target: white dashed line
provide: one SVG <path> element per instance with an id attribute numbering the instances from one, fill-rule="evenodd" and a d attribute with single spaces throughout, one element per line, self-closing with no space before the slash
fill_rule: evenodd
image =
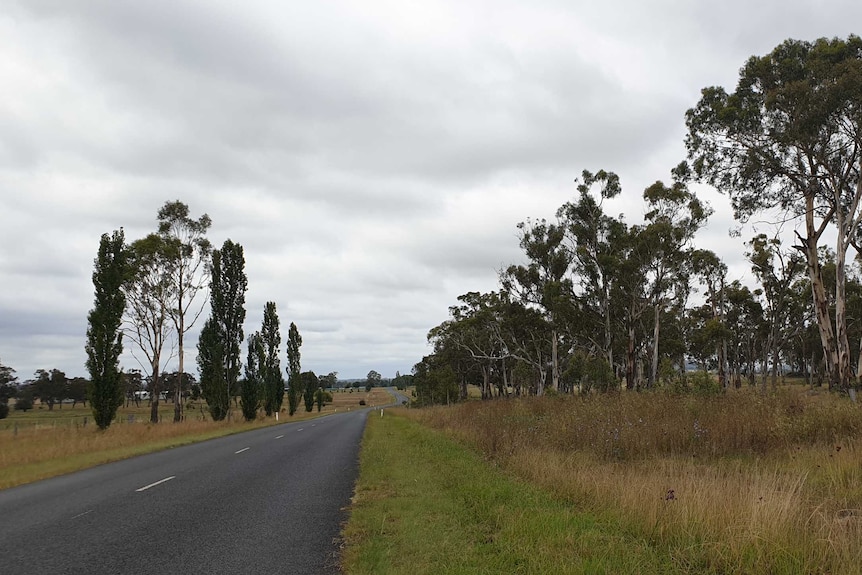
<path id="1" fill-rule="evenodd" d="M 75 519 L 86 515 L 93 512 L 93 510 L 88 510 L 88 511 L 81 513 L 72 517 L 72 519 Z"/>
<path id="2" fill-rule="evenodd" d="M 246 447 L 246 448 L 241 449 L 235 452 L 235 454 L 237 454 L 241 453 L 250 449 L 250 447 Z"/>
<path id="3" fill-rule="evenodd" d="M 300 432 L 303 431 L 304 428 L 301 428 L 296 431 Z"/>
<path id="4" fill-rule="evenodd" d="M 280 439 L 284 437 L 284 435 L 278 435 L 280 436 L 276 436 L 275 439 Z"/>
<path id="5" fill-rule="evenodd" d="M 156 486 L 171 480 L 175 478 L 175 476 L 171 476 L 150 484 L 140 488 L 135 491 L 139 492 L 142 492 Z"/>

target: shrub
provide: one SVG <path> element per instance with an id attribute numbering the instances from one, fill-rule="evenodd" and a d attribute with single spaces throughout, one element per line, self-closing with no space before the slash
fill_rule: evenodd
<path id="1" fill-rule="evenodd" d="M 366 405 L 366 401 L 363 399 L 362 398 L 359 402 L 359 405 L 362 406 Z"/>
<path id="2" fill-rule="evenodd" d="M 14 409 L 17 411 L 23 411 L 25 412 L 29 410 L 33 409 L 33 402 L 32 398 L 24 396 L 20 398 L 16 401 Z"/>

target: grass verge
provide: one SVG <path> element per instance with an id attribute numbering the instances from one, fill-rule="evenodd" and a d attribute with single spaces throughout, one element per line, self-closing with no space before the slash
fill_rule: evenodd
<path id="1" fill-rule="evenodd" d="M 388 417 L 370 417 L 363 441 L 360 473 L 349 521 L 344 530 L 343 570 L 348 574 L 484 574 L 681 573 L 673 561 L 612 516 L 580 510 L 565 500 L 510 476 L 483 461 L 477 454 L 436 432 L 390 411 Z"/>

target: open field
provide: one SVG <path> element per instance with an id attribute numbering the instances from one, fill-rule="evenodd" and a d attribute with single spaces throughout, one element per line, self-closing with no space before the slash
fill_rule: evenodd
<path id="1" fill-rule="evenodd" d="M 25 413 L 12 411 L 9 418 L 0 421 L 0 489 L 22 484 L 137 455 L 278 423 L 274 418 L 262 418 L 249 423 L 243 421 L 239 409 L 234 409 L 231 421 L 213 422 L 200 405 L 186 410 L 186 421 L 176 424 L 172 423 L 173 404 L 164 404 L 159 407 L 164 421 L 155 425 L 149 423 L 149 407 L 143 401 L 140 407 L 121 408 L 115 421 L 108 430 L 101 433 L 93 423 L 91 411 L 79 405 L 74 409 L 69 405 L 49 411 L 46 407 Z M 333 403 L 326 405 L 322 411 L 305 412 L 304 404 L 291 419 L 284 410 L 280 415 L 280 423 L 316 417 L 344 410 L 360 408 L 359 401 L 363 398 L 368 406 L 383 405 L 392 402 L 392 396 L 383 388 L 373 388 L 371 392 L 333 392 Z"/>
<path id="2" fill-rule="evenodd" d="M 672 558 L 672 571 L 691 573 L 859 573 L 862 550 L 862 406 L 835 395 L 793 386 L 763 395 L 748 389 L 710 397 L 677 396 L 659 393 L 625 393 L 585 398 L 564 397 L 465 403 L 457 406 L 403 411 L 406 415 L 472 448 L 487 461 L 567 502 L 571 508 L 585 513 L 610 514 L 638 541 L 645 541 L 659 556 Z"/>

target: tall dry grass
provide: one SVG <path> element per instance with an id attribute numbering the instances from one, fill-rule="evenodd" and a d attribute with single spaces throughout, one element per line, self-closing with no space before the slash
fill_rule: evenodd
<path id="1" fill-rule="evenodd" d="M 615 510 L 652 544 L 671 548 L 680 568 L 694 572 L 798 573 L 859 573 L 862 554 L 862 408 L 840 397 L 786 389 L 767 395 L 745 391 L 707 398 L 658 393 L 473 402 L 454 407 L 411 411 L 411 416 L 473 445 L 486 456 L 528 480 L 543 485 L 582 507 Z"/>

